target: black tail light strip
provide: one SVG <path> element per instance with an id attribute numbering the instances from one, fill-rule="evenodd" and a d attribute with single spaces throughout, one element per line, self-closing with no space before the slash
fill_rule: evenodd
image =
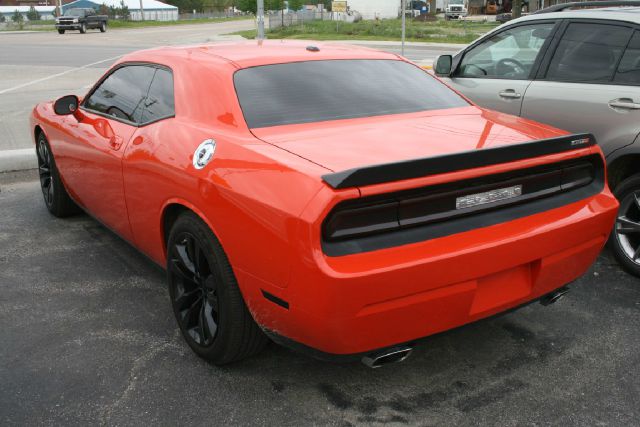
<path id="1" fill-rule="evenodd" d="M 601 191 L 604 185 L 604 167 L 600 155 L 591 155 L 572 160 L 451 183 L 346 201 L 337 205 L 327 217 L 322 227 L 323 249 L 328 256 L 345 255 L 412 243 L 502 222 L 544 211 L 580 200 Z"/>

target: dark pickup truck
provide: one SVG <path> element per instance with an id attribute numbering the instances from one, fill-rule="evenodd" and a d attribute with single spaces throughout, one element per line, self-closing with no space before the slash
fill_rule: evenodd
<path id="1" fill-rule="evenodd" d="M 65 11 L 63 16 L 56 18 L 56 22 L 55 26 L 59 34 L 64 34 L 66 30 L 79 30 L 82 34 L 86 33 L 87 29 L 98 29 L 102 32 L 105 32 L 107 28 L 108 17 L 105 15 L 97 15 L 94 9 L 90 8 L 73 8 Z"/>

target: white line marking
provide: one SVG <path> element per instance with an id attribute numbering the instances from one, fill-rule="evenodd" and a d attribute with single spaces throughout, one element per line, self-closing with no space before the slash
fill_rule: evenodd
<path id="1" fill-rule="evenodd" d="M 3 94 L 9 92 L 29 86 L 35 84 L 52 79 L 59 77 L 63 75 L 93 66 L 102 63 L 115 60 L 123 56 L 124 55 L 119 55 L 114 57 L 105 59 L 68 70 L 42 78 L 38 79 L 6 89 L 0 90 L 0 94 Z"/>

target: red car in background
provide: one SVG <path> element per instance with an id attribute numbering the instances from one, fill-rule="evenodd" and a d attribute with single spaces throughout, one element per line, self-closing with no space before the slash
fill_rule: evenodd
<path id="1" fill-rule="evenodd" d="M 273 340 L 321 357 L 360 358 L 373 367 L 406 358 L 416 340 L 540 299 L 550 303 L 565 291 L 565 285 L 581 276 L 597 257 L 612 228 L 618 204 L 606 185 L 603 155 L 590 134 L 573 135 L 535 122 L 479 108 L 415 65 L 395 55 L 367 49 L 300 42 L 267 41 L 146 50 L 125 56 L 81 100 L 72 95 L 34 107 L 31 124 L 38 155 L 40 179 L 47 209 L 56 216 L 67 216 L 82 208 L 166 269 L 169 292 L 176 319 L 187 343 L 200 356 L 220 365 L 248 357 Z"/>

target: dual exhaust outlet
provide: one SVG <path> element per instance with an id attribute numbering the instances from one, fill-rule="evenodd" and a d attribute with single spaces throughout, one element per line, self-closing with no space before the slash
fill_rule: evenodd
<path id="1" fill-rule="evenodd" d="M 413 350 L 413 346 L 405 345 L 402 345 L 372 353 L 362 358 L 362 363 L 371 369 L 379 368 L 385 365 L 404 361 L 410 356 Z M 565 286 L 554 291 L 542 297 L 539 301 L 541 305 L 546 306 L 550 305 L 560 300 L 569 292 L 569 288 Z"/>

